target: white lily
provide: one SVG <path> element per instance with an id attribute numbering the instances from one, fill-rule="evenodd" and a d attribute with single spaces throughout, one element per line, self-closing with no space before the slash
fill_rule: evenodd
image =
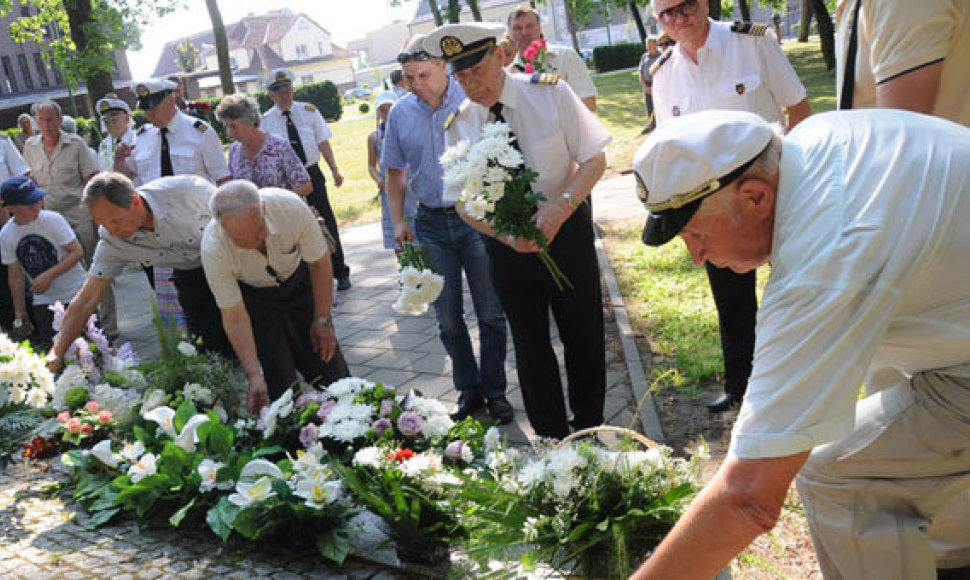
<path id="1" fill-rule="evenodd" d="M 253 483 L 248 483 L 241 481 L 237 482 L 236 487 L 236 493 L 231 494 L 228 499 L 231 503 L 244 508 L 261 502 L 277 494 L 272 489 L 272 478 L 265 476 L 260 478 Z"/>
<path id="2" fill-rule="evenodd" d="M 301 482 L 294 491 L 294 494 L 305 499 L 305 505 L 315 509 L 321 509 L 330 503 L 337 501 L 343 497 L 343 489 L 340 481 L 329 481 L 321 482 L 306 480 Z"/>
<path id="3" fill-rule="evenodd" d="M 161 406 L 155 408 L 148 412 L 143 414 L 143 418 L 156 422 L 165 433 L 174 440 L 177 436 L 173 423 L 174 417 L 176 413 L 172 408 L 165 406 Z"/>
<path id="4" fill-rule="evenodd" d="M 197 430 L 200 425 L 210 420 L 209 416 L 202 414 L 197 414 L 190 418 L 183 427 L 181 432 L 175 440 L 175 444 L 184 450 L 191 453 L 195 451 L 195 445 L 198 441 Z"/>
<path id="5" fill-rule="evenodd" d="M 202 479 L 200 486 L 200 492 L 205 493 L 217 487 L 216 477 L 218 472 L 225 464 L 221 462 L 217 462 L 210 459 L 204 459 L 199 465 L 197 469 Z"/>
<path id="6" fill-rule="evenodd" d="M 118 464 L 118 460 L 111 450 L 111 442 L 109 439 L 105 439 L 92 447 L 89 454 L 95 457 L 102 463 L 116 470 Z"/>
<path id="7" fill-rule="evenodd" d="M 128 473 L 131 477 L 131 482 L 136 483 L 143 478 L 157 473 L 156 464 L 157 457 L 151 453 L 145 453 L 134 463 L 129 468 Z"/>
<path id="8" fill-rule="evenodd" d="M 293 393 L 292 389 L 287 389 L 287 391 L 271 404 L 264 418 L 264 429 L 263 438 L 266 439 L 272 436 L 275 431 L 278 418 L 285 418 L 292 412 L 293 406 Z"/>
<path id="9" fill-rule="evenodd" d="M 283 479 L 283 472 L 273 463 L 264 459 L 254 459 L 244 466 L 240 473 L 240 479 L 253 479 L 262 476 L 268 476 L 274 478 Z"/>
<path id="10" fill-rule="evenodd" d="M 139 441 L 135 441 L 133 444 L 126 441 L 123 445 L 122 451 L 120 453 L 121 457 L 133 463 L 145 452 L 145 447 L 143 443 Z"/>

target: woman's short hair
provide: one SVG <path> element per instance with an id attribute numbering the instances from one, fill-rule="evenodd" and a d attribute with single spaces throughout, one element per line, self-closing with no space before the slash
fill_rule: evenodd
<path id="1" fill-rule="evenodd" d="M 222 99 L 215 112 L 216 117 L 219 121 L 224 123 L 226 119 L 230 119 L 240 121 L 253 127 L 259 127 L 261 116 L 258 104 L 254 98 L 248 95 L 241 93 L 237 93 L 226 96 Z"/>

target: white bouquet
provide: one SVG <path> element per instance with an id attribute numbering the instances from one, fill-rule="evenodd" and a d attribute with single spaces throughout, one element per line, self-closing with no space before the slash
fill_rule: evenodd
<path id="1" fill-rule="evenodd" d="M 405 241 L 399 257 L 401 294 L 392 306 L 395 311 L 404 314 L 420 315 L 426 312 L 430 303 L 437 299 L 443 289 L 444 283 L 443 277 L 434 272 L 431 262 L 419 246 Z"/>

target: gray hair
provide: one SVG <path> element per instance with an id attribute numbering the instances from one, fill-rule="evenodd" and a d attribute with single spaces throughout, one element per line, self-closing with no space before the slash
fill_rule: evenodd
<path id="1" fill-rule="evenodd" d="M 218 187 L 210 199 L 209 206 L 214 218 L 218 220 L 225 216 L 235 214 L 248 209 L 260 207 L 260 201 L 259 190 L 251 181 L 241 180 L 232 180 Z"/>
<path id="2" fill-rule="evenodd" d="M 93 177 L 87 184 L 83 193 L 83 201 L 89 208 L 97 199 L 103 199 L 120 208 L 128 208 L 133 198 L 137 193 L 133 183 L 124 174 L 113 172 L 102 172 Z"/>
<path id="3" fill-rule="evenodd" d="M 217 120 L 223 123 L 228 119 L 241 121 L 253 127 L 259 127 L 261 116 L 258 104 L 254 98 L 248 95 L 241 93 L 237 93 L 226 96 L 222 99 L 215 112 Z"/>
<path id="4" fill-rule="evenodd" d="M 35 117 L 40 110 L 45 108 L 49 108 L 55 111 L 58 116 L 62 116 L 62 112 L 60 106 L 55 102 L 51 100 L 46 100 L 33 104 L 31 107 L 31 115 Z"/>
<path id="5" fill-rule="evenodd" d="M 739 183 L 750 179 L 759 179 L 765 181 L 770 180 L 773 176 L 778 174 L 779 170 L 782 147 L 782 139 L 778 132 L 781 126 L 773 125 L 772 128 L 775 132 L 771 137 L 770 141 L 754 161 L 750 167 L 738 178 Z"/>
<path id="6" fill-rule="evenodd" d="M 74 134 L 78 134 L 78 129 L 76 120 L 72 116 L 68 115 L 64 115 L 62 118 L 61 129 L 67 133 Z"/>

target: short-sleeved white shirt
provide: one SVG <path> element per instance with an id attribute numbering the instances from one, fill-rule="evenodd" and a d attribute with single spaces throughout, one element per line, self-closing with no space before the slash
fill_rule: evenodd
<path id="1" fill-rule="evenodd" d="M 14 219 L 9 219 L 0 232 L 0 260 L 5 266 L 17 262 L 29 279 L 35 278 L 61 261 L 67 253 L 63 247 L 78 240 L 66 219 L 53 211 L 42 210 L 36 219 L 28 224 L 18 225 Z M 71 301 L 82 285 L 85 277 L 82 265 L 78 261 L 74 266 L 54 279 L 45 293 L 33 295 L 34 305 L 47 305 L 59 301 L 65 304 Z"/>
<path id="2" fill-rule="evenodd" d="M 710 30 L 705 45 L 698 50 L 696 65 L 676 44 L 671 50 L 670 57 L 654 72 L 652 92 L 657 122 L 664 123 L 671 118 L 699 111 L 716 109 L 749 111 L 758 114 L 770 122 L 785 123 L 783 108 L 800 103 L 806 96 L 806 90 L 778 44 L 773 32 L 769 31 L 763 36 L 732 32 L 730 23 L 710 20 Z"/>
<path id="3" fill-rule="evenodd" d="M 215 182 L 231 176 L 217 132 L 204 122 L 177 111 L 167 126 L 169 131 L 166 138 L 169 144 L 169 152 L 174 175 L 196 175 Z M 136 134 L 136 146 L 127 162 L 128 167 L 136 174 L 135 182 L 140 185 L 153 181 L 161 177 L 161 133 L 159 128 L 152 125 L 144 125 Z"/>
<path id="4" fill-rule="evenodd" d="M 499 99 L 503 106 L 502 114 L 517 138 L 527 166 L 537 172 L 538 176 L 533 186 L 535 191 L 544 193 L 561 185 L 574 174 L 579 165 L 604 150 L 613 137 L 563 81 L 553 85 L 532 83 L 529 76 L 506 73 L 504 85 Z M 476 141 L 484 124 L 491 121 L 489 109 L 467 100 L 446 132 L 449 147 L 463 139 Z M 457 187 L 445 190 L 444 199 L 457 200 L 461 192 Z"/>
<path id="5" fill-rule="evenodd" d="M 551 72 L 559 75 L 581 99 L 591 97 L 596 97 L 598 93 L 587 68 L 583 60 L 571 47 L 551 44 L 547 44 L 547 51 L 546 62 L 548 66 L 546 72 Z M 521 55 L 517 54 L 514 64 L 522 64 Z"/>
<path id="6" fill-rule="evenodd" d="M 201 268 L 200 248 L 204 230 L 210 220 L 209 199 L 216 189 L 212 183 L 200 177 L 192 175 L 180 175 L 161 178 L 139 187 L 138 191 L 153 213 L 154 231 L 139 229 L 128 239 L 113 236 L 103 227 L 99 228 L 100 239 L 96 247 L 89 275 L 96 278 L 116 278 L 128 263 L 136 262 L 146 266 L 162 266 L 185 270 Z"/>
<path id="7" fill-rule="evenodd" d="M 316 165 L 320 159 L 319 144 L 332 138 L 332 133 L 320 112 L 314 105 L 308 103 L 294 101 L 290 110 L 290 116 L 297 129 L 306 157 L 306 167 Z M 285 118 L 280 108 L 274 105 L 262 117 L 261 128 L 268 132 L 279 136 L 289 141 Z"/>
<path id="8" fill-rule="evenodd" d="M 784 140 L 775 214 L 770 276 L 758 314 L 753 372 L 734 432 L 731 451 L 741 458 L 775 457 L 799 453 L 846 436 L 853 430 L 855 406 L 865 375 L 893 370 L 897 376 L 970 362 L 970 252 L 970 230 L 965 219 L 970 213 L 970 129 L 937 118 L 898 111 L 871 110 L 818 114 L 799 124 Z"/>
<path id="9" fill-rule="evenodd" d="M 213 219 L 206 228 L 202 244 L 202 260 L 208 282 L 219 308 L 229 308 L 240 302 L 243 298 L 237 282 L 242 282 L 255 287 L 270 287 L 279 285 L 275 277 L 268 273 L 267 265 L 271 266 L 281 280 L 287 280 L 297 269 L 302 261 L 310 263 L 330 255 L 330 250 L 322 235 L 318 222 L 302 198 L 291 192 L 277 188 L 262 188 L 260 194 L 268 235 L 265 241 L 267 256 L 254 249 L 245 249 L 237 247 L 217 220 Z"/>
<path id="10" fill-rule="evenodd" d="M 0 136 L 0 182 L 10 178 L 24 175 L 31 170 L 16 148 L 11 139 L 6 137 Z"/>
<path id="11" fill-rule="evenodd" d="M 853 108 L 867 108 L 876 106 L 876 85 L 917 68 L 942 61 L 943 67 L 939 90 L 933 110 L 934 114 L 970 126 L 970 98 L 968 94 L 968 71 L 970 60 L 970 0 L 880 0 L 863 2 L 859 17 L 853 98 Z M 837 74 L 838 94 L 842 94 L 845 66 L 855 0 L 841 0 L 837 12 Z"/>
<path id="12" fill-rule="evenodd" d="M 36 135 L 27 139 L 24 150 L 24 158 L 30 167 L 32 180 L 49 194 L 44 199 L 45 209 L 68 213 L 80 207 L 84 184 L 84 179 L 98 172 L 98 163 L 91 154 L 83 138 L 75 134 L 69 134 L 61 130 L 59 140 L 50 157 L 46 154 L 42 140 L 42 135 Z"/>
<path id="13" fill-rule="evenodd" d="M 110 171 L 114 171 L 114 152 L 118 145 L 118 140 L 110 136 L 103 139 L 99 145 L 98 158 L 100 168 L 102 172 Z M 120 140 L 122 143 L 133 144 L 136 142 L 136 136 L 134 130 L 129 128 Z"/>

